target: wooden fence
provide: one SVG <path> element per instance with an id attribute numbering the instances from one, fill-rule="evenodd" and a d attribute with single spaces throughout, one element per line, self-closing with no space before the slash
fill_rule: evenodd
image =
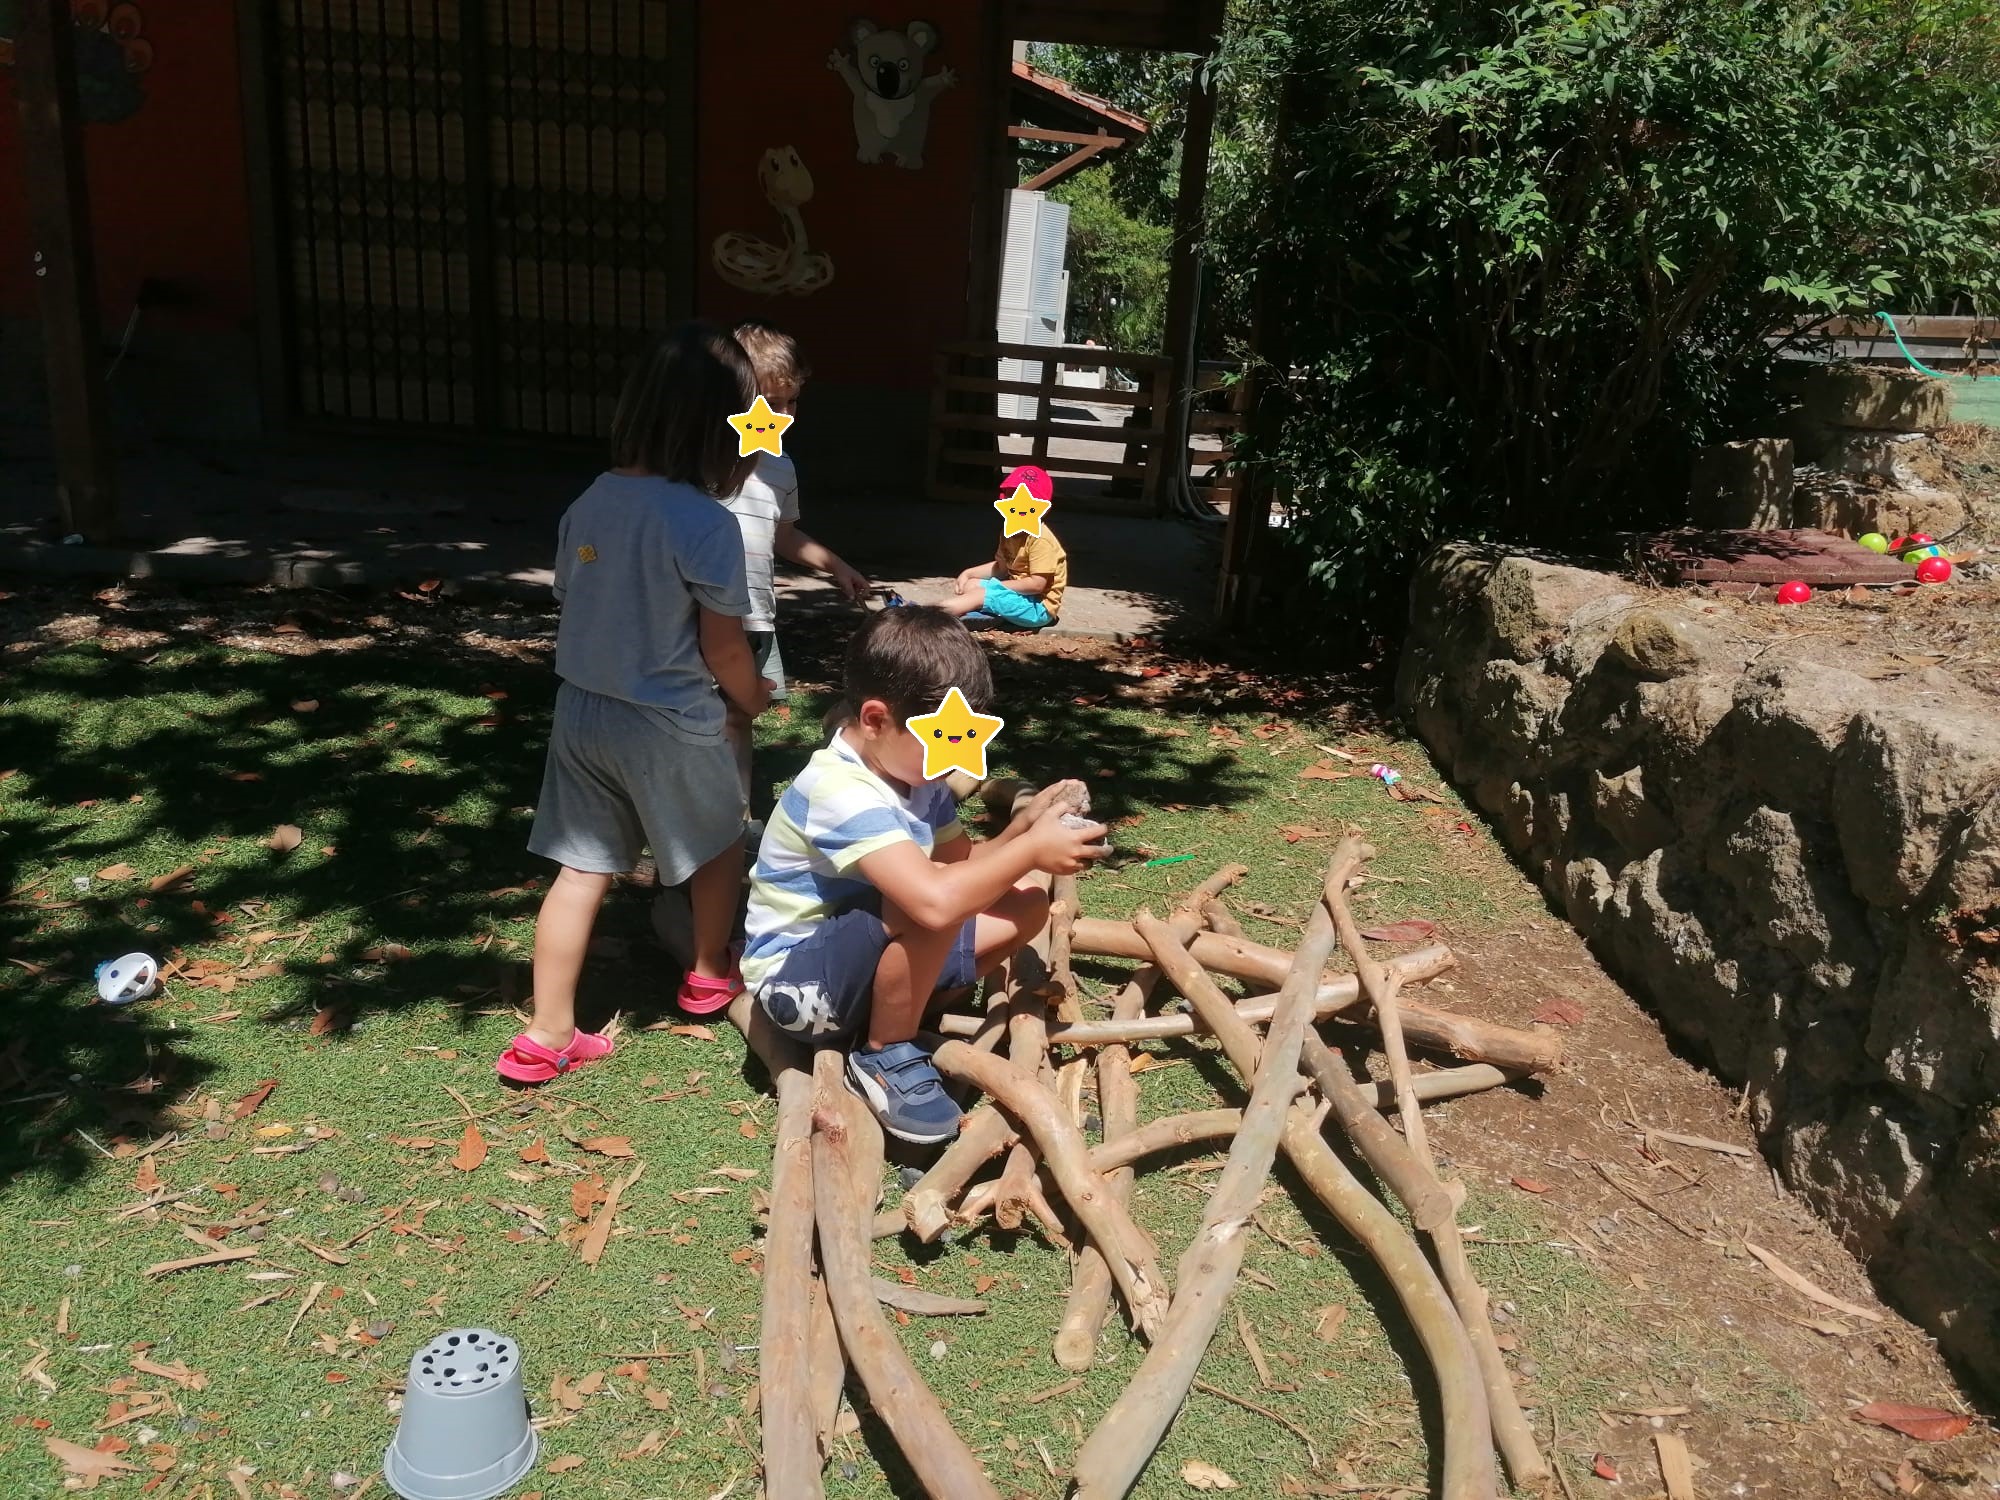
<path id="1" fill-rule="evenodd" d="M 1229 455 L 1190 449 L 1168 455 L 1173 382 L 1170 359 L 1161 355 L 1085 347 L 969 342 L 944 345 L 935 357 L 929 441 L 928 492 L 931 498 L 991 503 L 1001 475 L 1014 465 L 1033 462 L 1056 475 L 1059 495 L 1064 476 L 1120 480 L 1106 496 L 1062 497 L 1081 508 L 1163 515 L 1168 508 L 1167 477 L 1175 464 L 1184 478 L 1196 463 L 1211 463 Z M 1126 371 L 1138 381 L 1136 390 L 1066 386 L 1058 382 L 1064 367 Z M 1131 415 L 1125 426 L 1056 417 L 1051 409 L 1063 403 L 1129 407 Z M 1232 399 L 1225 410 L 1195 410 L 1190 421 L 1190 433 L 1233 433 L 1242 430 L 1242 414 Z M 1057 440 L 1122 447 L 1118 459 L 1051 454 Z M 1231 366 L 1204 363 L 1197 381 L 1197 407 L 1226 383 Z M 997 396 L 1030 396 L 1035 406 L 1027 418 L 997 415 Z M 998 360 L 1037 364 L 1040 377 L 1029 381 L 998 378 Z"/>

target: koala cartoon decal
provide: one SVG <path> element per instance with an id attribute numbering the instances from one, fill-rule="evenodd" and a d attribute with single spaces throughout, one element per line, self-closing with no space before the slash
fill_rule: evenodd
<path id="1" fill-rule="evenodd" d="M 829 54 L 828 67 L 843 78 L 851 92 L 859 162 L 877 165 L 887 153 L 904 169 L 921 168 L 932 103 L 939 94 L 955 85 L 958 77 L 948 66 L 926 77 L 923 72 L 924 60 L 938 43 L 938 29 L 927 21 L 913 21 L 900 30 L 879 28 L 872 20 L 856 19 L 847 30 L 853 56 L 838 48 Z"/>

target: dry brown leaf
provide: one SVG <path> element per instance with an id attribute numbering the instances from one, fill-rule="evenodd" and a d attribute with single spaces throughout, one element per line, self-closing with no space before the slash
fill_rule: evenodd
<path id="1" fill-rule="evenodd" d="M 388 943 L 365 949 L 361 957 L 368 962 L 385 964 L 409 960 L 413 956 L 411 948 L 399 943 Z"/>
<path id="2" fill-rule="evenodd" d="M 1181 1477 L 1190 1487 L 1200 1490 L 1233 1490 L 1240 1487 L 1236 1481 L 1224 1471 L 1201 1460 L 1191 1459 L 1184 1462 L 1181 1469 Z"/>
<path id="3" fill-rule="evenodd" d="M 574 1142 L 580 1149 L 611 1158 L 633 1158 L 635 1154 L 629 1138 L 621 1136 L 606 1136 L 586 1139 Z"/>
<path id="4" fill-rule="evenodd" d="M 641 1390 L 641 1395 L 651 1409 L 663 1411 L 671 1408 L 671 1396 L 669 1391 L 648 1384 Z"/>
<path id="5" fill-rule="evenodd" d="M 451 1163 L 458 1171 L 467 1172 L 475 1170 L 485 1162 L 489 1147 L 474 1123 L 468 1123 Z"/>
<path id="6" fill-rule="evenodd" d="M 116 1453 L 84 1446 L 45 1434 L 44 1441 L 47 1451 L 60 1462 L 68 1473 L 89 1480 L 120 1477 L 141 1472 L 140 1467 L 119 1457 Z"/>
<path id="7" fill-rule="evenodd" d="M 760 1175 L 756 1170 L 727 1165 L 711 1170 L 708 1175 L 722 1176 L 731 1180 L 739 1182 L 751 1180 Z"/>
<path id="8" fill-rule="evenodd" d="M 550 1473 L 566 1473 L 581 1467 L 585 1462 L 584 1456 L 572 1454 L 552 1460 L 545 1466 Z"/>
<path id="9" fill-rule="evenodd" d="M 275 852 L 287 853 L 297 848 L 303 840 L 303 831 L 296 825 L 287 823 L 278 825 L 271 834 L 263 841 L 264 847 Z"/>
<path id="10" fill-rule="evenodd" d="M 604 1387 L 606 1377 L 603 1371 L 593 1371 L 574 1384 L 573 1390 L 580 1396 L 588 1396 L 596 1393 Z"/>
<path id="11" fill-rule="evenodd" d="M 1340 769 L 1327 761 L 1321 761 L 1306 768 L 1300 772 L 1300 779 L 1335 781 L 1343 779 L 1352 779 L 1357 773 Z"/>
<path id="12" fill-rule="evenodd" d="M 574 1217 L 581 1220 L 589 1218 L 594 1206 L 604 1200 L 606 1188 L 601 1176 L 593 1173 L 572 1183 L 571 1204 Z"/>
<path id="13" fill-rule="evenodd" d="M 1289 824 L 1280 826 L 1279 831 L 1288 844 L 1295 844 L 1303 840 L 1331 837 L 1330 832 L 1307 825 Z"/>
<path id="14" fill-rule="evenodd" d="M 152 878 L 148 883 L 149 890 L 154 893 L 159 893 L 180 885 L 197 872 L 197 866 L 190 864 L 183 864 L 168 872 Z"/>
<path id="15" fill-rule="evenodd" d="M 1534 1179 L 1516 1175 L 1511 1178 L 1513 1185 L 1523 1191 L 1537 1195 L 1544 1194 L 1550 1191 L 1549 1186 Z"/>
<path id="16" fill-rule="evenodd" d="M 293 1133 L 294 1126 L 284 1123 L 271 1123 L 256 1128 L 254 1133 L 257 1137 L 265 1139 L 276 1139 Z"/>
<path id="17" fill-rule="evenodd" d="M 584 1264 L 594 1268 L 608 1243 L 621 1197 L 641 1176 L 646 1167 L 643 1162 L 634 1166 L 631 1172 L 609 1188 L 581 1243 L 579 1255 Z"/>
<path id="18" fill-rule="evenodd" d="M 1582 1024 L 1586 1017 L 1585 1011 L 1573 1001 L 1553 996 L 1544 1002 L 1531 1016 L 1531 1021 L 1542 1024 L 1555 1024 L 1570 1026 Z"/>
<path id="19" fill-rule="evenodd" d="M 550 1391 L 552 1400 L 565 1410 L 572 1412 L 580 1411 L 584 1403 L 583 1395 L 566 1376 L 559 1373 L 552 1379 Z"/>
<path id="20" fill-rule="evenodd" d="M 1337 1338 L 1349 1314 L 1349 1310 L 1344 1305 L 1334 1304 L 1321 1309 L 1315 1330 L 1316 1337 L 1325 1342 L 1332 1342 Z"/>
<path id="21" fill-rule="evenodd" d="M 277 1085 L 277 1079 L 268 1079 L 261 1082 L 237 1101 L 230 1114 L 231 1121 L 238 1121 L 246 1118 L 262 1106 Z"/>
<path id="22" fill-rule="evenodd" d="M 1930 1442 L 1945 1441 L 1960 1435 L 1971 1426 L 1971 1417 L 1931 1407 L 1885 1402 L 1872 1402 L 1848 1413 L 1851 1419 L 1887 1427 L 1919 1441 Z"/>
<path id="23" fill-rule="evenodd" d="M 135 1191 L 147 1194 L 154 1192 L 161 1185 L 155 1160 L 152 1155 L 147 1155 L 142 1161 L 134 1180 L 133 1186 Z"/>
<path id="24" fill-rule="evenodd" d="M 309 1028 L 309 1034 L 315 1036 L 326 1036 L 345 1030 L 349 1023 L 350 1015 L 345 1006 L 334 1005 L 317 1011 Z"/>
<path id="25" fill-rule="evenodd" d="M 124 863 L 116 863 L 100 869 L 96 872 L 96 879 L 107 881 L 122 881 L 129 880 L 137 876 L 138 872 L 132 865 Z"/>
<path id="26" fill-rule="evenodd" d="M 648 1432 L 635 1449 L 619 1453 L 618 1457 L 623 1460 L 633 1460 L 656 1456 L 665 1450 L 665 1439 L 659 1430 L 655 1429 Z"/>
<path id="27" fill-rule="evenodd" d="M 302 714 L 315 712 L 320 708 L 319 700 L 308 698 L 294 700 L 290 705 L 293 711 Z"/>
<path id="28" fill-rule="evenodd" d="M 746 1116 L 739 1122 L 738 1133 L 744 1138 L 753 1140 L 758 1138 L 759 1132 L 755 1122 Z"/>
<path id="29" fill-rule="evenodd" d="M 1877 1323 L 1885 1321 L 1882 1314 L 1844 1301 L 1816 1285 L 1769 1251 L 1745 1239 L 1745 1249 L 1785 1284 L 1810 1299 L 1850 1316 Z"/>
<path id="30" fill-rule="evenodd" d="M 538 1135 L 530 1145 L 521 1149 L 519 1159 L 525 1163 L 536 1164 L 547 1163 L 550 1158 L 541 1138 Z"/>

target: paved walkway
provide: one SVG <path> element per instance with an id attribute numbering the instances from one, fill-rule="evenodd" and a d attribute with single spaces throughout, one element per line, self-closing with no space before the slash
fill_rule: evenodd
<path id="1" fill-rule="evenodd" d="M 117 548 L 63 546 L 54 521 L 54 470 L 44 433 L 0 431 L 0 570 L 86 577 L 152 576 L 186 581 L 308 587 L 406 587 L 434 578 L 462 591 L 529 592 L 547 588 L 555 524 L 563 508 L 595 473 L 595 455 L 481 445 L 445 446 L 374 438 L 275 446 L 149 447 L 120 461 L 121 506 L 129 541 Z M 1059 630 L 1099 638 L 1200 630 L 1206 618 L 1217 565 L 1217 539 L 1176 521 L 1076 513 L 1052 518 L 1071 558 L 1071 582 Z M 816 495 L 805 474 L 805 527 L 878 582 L 919 603 L 942 598 L 958 570 L 989 558 L 998 534 L 996 515 L 984 508 L 868 494 Z M 783 580 L 783 593 L 806 612 L 836 605 L 825 581 L 801 575 Z"/>

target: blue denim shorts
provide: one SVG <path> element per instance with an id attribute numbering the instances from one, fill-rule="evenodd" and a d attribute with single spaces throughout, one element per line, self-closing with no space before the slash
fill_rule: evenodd
<path id="1" fill-rule="evenodd" d="M 982 581 L 983 598 L 982 611 L 989 616 L 1020 628 L 1043 629 L 1054 623 L 1054 618 L 1041 601 L 1016 592 L 997 579 L 989 577 Z"/>
<path id="2" fill-rule="evenodd" d="M 868 1015 L 876 972 L 888 941 L 888 930 L 878 915 L 857 908 L 825 920 L 812 934 L 791 947 L 757 990 L 756 1000 L 776 1025 L 808 1042 L 842 1040 L 862 1028 Z M 972 984 L 977 977 L 974 945 L 975 917 L 962 924 L 939 975 L 938 988 L 947 989 Z"/>

